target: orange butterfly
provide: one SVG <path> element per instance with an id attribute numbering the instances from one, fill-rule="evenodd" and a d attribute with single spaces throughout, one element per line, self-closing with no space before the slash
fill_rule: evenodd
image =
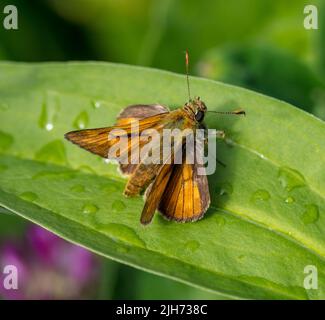
<path id="1" fill-rule="evenodd" d="M 180 222 L 195 221 L 203 217 L 210 204 L 210 197 L 207 176 L 203 174 L 198 175 L 198 167 L 204 170 L 204 166 L 194 156 L 194 163 L 185 163 L 185 153 L 181 155 L 182 159 L 181 163 L 173 163 L 173 161 L 152 161 L 148 164 L 145 160 L 138 163 L 131 162 L 132 148 L 137 147 L 140 153 L 150 141 L 146 140 L 135 140 L 131 138 L 135 135 L 139 135 L 149 130 L 154 130 L 160 134 L 160 139 L 163 139 L 163 129 L 178 129 L 182 130 L 189 129 L 195 132 L 198 128 L 202 128 L 202 124 L 207 108 L 204 102 L 198 97 L 190 100 L 182 108 L 172 111 L 161 105 L 131 105 L 124 109 L 118 116 L 116 125 L 111 127 L 73 131 L 64 135 L 68 140 L 89 151 L 104 158 L 108 158 L 108 151 L 122 139 L 126 140 L 125 146 L 118 151 L 121 172 L 129 177 L 123 194 L 127 196 L 136 196 L 145 191 L 145 204 L 141 216 L 141 223 L 146 224 L 150 223 L 157 208 L 167 219 Z M 174 151 L 170 157 L 174 159 L 178 152 L 185 149 L 185 143 L 183 137 L 173 141 Z M 187 83 L 190 97 L 188 75 L 188 54 L 186 51 Z M 233 114 L 245 114 L 243 110 L 231 112 L 225 112 Z M 138 125 L 137 132 L 133 131 L 133 125 L 136 120 Z M 124 132 L 118 139 L 115 132 Z M 159 146 L 158 156 L 161 160 L 161 151 Z M 113 139 L 108 137 L 113 134 Z"/>

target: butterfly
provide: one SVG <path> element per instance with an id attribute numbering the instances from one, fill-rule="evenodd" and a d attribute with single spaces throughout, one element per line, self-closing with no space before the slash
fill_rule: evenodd
<path id="1" fill-rule="evenodd" d="M 182 132 L 187 129 L 194 132 L 200 128 L 205 128 L 203 122 L 207 109 L 206 104 L 198 97 L 191 99 L 188 72 L 188 55 L 186 51 L 186 60 L 187 80 L 189 99 L 181 108 L 171 111 L 166 107 L 159 104 L 145 105 L 141 104 L 128 106 L 118 115 L 116 125 L 109 127 L 79 130 L 66 133 L 65 138 L 84 149 L 104 158 L 109 158 L 108 151 L 122 139 L 126 140 L 125 146 L 118 151 L 120 162 L 120 171 L 129 178 L 124 191 L 125 196 L 131 197 L 141 195 L 145 190 L 145 202 L 140 219 L 141 223 L 145 225 L 151 222 L 156 210 L 169 220 L 180 222 L 196 221 L 203 217 L 210 204 L 210 196 L 207 176 L 204 172 L 204 165 L 195 157 L 192 163 L 185 162 L 186 150 L 184 137 L 173 140 L 173 151 L 170 156 L 173 160 L 182 149 L 181 162 L 177 163 L 170 161 L 155 161 L 155 159 L 149 163 L 142 161 L 135 163 L 131 160 L 132 148 L 137 147 L 140 153 L 150 141 L 148 140 L 133 140 L 132 137 L 153 130 L 161 135 L 159 139 L 163 139 L 163 133 L 165 129 L 173 130 L 178 128 Z M 224 113 L 237 114 L 246 114 L 243 110 Z M 125 133 L 118 138 L 114 136 L 115 131 Z M 161 150 L 156 150 L 157 157 L 161 160 Z M 134 133 L 133 124 L 137 121 L 137 131 Z M 107 138 L 113 133 L 113 138 Z M 201 174 L 197 173 L 201 168 Z"/>

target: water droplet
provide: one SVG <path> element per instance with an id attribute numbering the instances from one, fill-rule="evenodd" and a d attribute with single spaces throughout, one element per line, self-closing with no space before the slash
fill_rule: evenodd
<path id="1" fill-rule="evenodd" d="M 303 214 L 302 216 L 302 220 L 304 224 L 309 224 L 314 223 L 318 220 L 319 216 L 319 211 L 318 206 L 314 204 L 311 204 L 306 206 L 306 210 Z"/>
<path id="2" fill-rule="evenodd" d="M 224 226 L 226 222 L 225 218 L 223 216 L 217 215 L 215 218 L 216 224 L 219 226 Z"/>
<path id="3" fill-rule="evenodd" d="M 74 192 L 80 193 L 85 192 L 86 188 L 85 190 L 85 186 L 78 184 L 80 185 L 75 185 L 70 188 L 71 191 Z"/>
<path id="4" fill-rule="evenodd" d="M 114 241 L 128 243 L 126 244 L 131 244 L 135 245 L 139 247 L 144 247 L 146 246 L 144 241 L 139 237 L 135 231 L 127 226 L 121 224 L 113 223 L 109 223 L 107 224 L 99 226 L 100 230 L 105 231 L 109 237 L 111 237 Z"/>
<path id="5" fill-rule="evenodd" d="M 27 201 L 32 202 L 33 202 L 38 199 L 38 198 L 37 194 L 36 194 L 32 192 L 24 192 L 20 194 L 19 197 Z"/>
<path id="6" fill-rule="evenodd" d="M 89 203 L 87 204 L 85 204 L 82 209 L 84 214 L 93 214 L 97 212 L 98 211 L 98 207 L 96 205 Z"/>
<path id="7" fill-rule="evenodd" d="M 289 192 L 296 188 L 305 186 L 305 180 L 303 176 L 296 170 L 286 167 L 282 167 L 279 169 L 278 178 L 282 187 L 287 191 Z"/>
<path id="8" fill-rule="evenodd" d="M 125 203 L 123 201 L 119 200 L 114 200 L 116 201 L 113 201 L 112 205 L 112 209 L 115 211 L 121 211 L 125 209 L 126 207 Z"/>
<path id="9" fill-rule="evenodd" d="M 0 164 L 0 172 L 1 172 L 5 171 L 8 167 L 4 164 Z"/>
<path id="10" fill-rule="evenodd" d="M 0 131 L 0 151 L 5 151 L 10 148 L 14 141 L 14 138 L 9 134 L 2 131 Z"/>
<path id="11" fill-rule="evenodd" d="M 99 109 L 101 106 L 101 102 L 97 100 L 94 100 L 91 102 L 94 109 Z"/>
<path id="12" fill-rule="evenodd" d="M 185 246 L 186 250 L 193 252 L 194 252 L 200 247 L 200 243 L 198 241 L 194 240 L 189 240 L 191 241 L 186 242 Z"/>
<path id="13" fill-rule="evenodd" d="M 268 191 L 264 190 L 260 189 L 262 190 L 257 190 L 257 191 L 253 193 L 251 200 L 254 202 L 261 201 L 266 201 L 270 199 L 270 195 Z"/>
<path id="14" fill-rule="evenodd" d="M 233 188 L 231 184 L 227 182 L 223 182 L 225 183 L 221 183 L 216 186 L 216 191 L 220 196 L 227 195 L 231 195 L 233 192 Z"/>
<path id="15" fill-rule="evenodd" d="M 47 123 L 45 127 L 47 131 L 51 131 L 53 128 L 54 127 L 52 123 Z"/>
<path id="16" fill-rule="evenodd" d="M 43 103 L 41 109 L 41 111 L 38 122 L 39 127 L 48 131 L 49 131 L 53 130 L 54 126 L 54 122 L 56 121 L 57 115 L 60 109 L 59 97 L 58 97 L 57 93 L 50 91 L 48 91 L 46 95 L 45 101 Z"/>
<path id="17" fill-rule="evenodd" d="M 73 126 L 78 129 L 83 129 L 87 127 L 88 126 L 89 118 L 87 112 L 83 111 L 74 119 Z"/>
<path id="18" fill-rule="evenodd" d="M 130 250 L 130 248 L 126 247 L 122 246 L 124 247 L 119 246 L 116 250 L 117 250 L 117 252 L 124 254 L 129 252 Z"/>
<path id="19" fill-rule="evenodd" d="M 67 164 L 67 160 L 65 148 L 63 142 L 60 140 L 56 140 L 47 144 L 40 149 L 35 155 L 35 159 L 41 161 L 46 162 L 50 162 L 58 164 Z"/>
<path id="20" fill-rule="evenodd" d="M 3 111 L 7 111 L 9 109 L 9 105 L 6 103 L 0 103 L 0 110 Z"/>
<path id="21" fill-rule="evenodd" d="M 284 201 L 285 201 L 285 203 L 291 204 L 295 202 L 295 199 L 292 197 L 291 196 L 287 197 Z"/>

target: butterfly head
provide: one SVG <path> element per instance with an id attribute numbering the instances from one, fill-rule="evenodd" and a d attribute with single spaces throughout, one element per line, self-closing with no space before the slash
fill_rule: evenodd
<path id="1" fill-rule="evenodd" d="M 184 110 L 187 112 L 191 119 L 195 120 L 196 122 L 200 123 L 203 121 L 207 108 L 204 102 L 202 101 L 201 101 L 200 97 L 196 97 L 192 100 L 191 100 L 184 105 Z"/>

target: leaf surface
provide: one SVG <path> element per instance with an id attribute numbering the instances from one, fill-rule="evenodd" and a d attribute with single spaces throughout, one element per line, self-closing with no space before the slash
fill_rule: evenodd
<path id="1" fill-rule="evenodd" d="M 121 109 L 130 104 L 160 103 L 175 108 L 182 106 L 186 98 L 186 84 L 184 76 L 156 70 L 114 64 L 89 62 L 85 63 L 57 63 L 33 64 L 0 63 L 0 206 L 40 225 L 71 241 L 98 253 L 121 262 L 235 298 L 325 299 L 325 200 L 325 126 L 322 121 L 286 103 L 249 91 L 209 80 L 191 78 L 192 94 L 200 95 L 210 110 L 232 110 L 240 107 L 246 110 L 246 118 L 220 116 L 208 114 L 206 120 L 208 127 L 226 131 L 227 141 L 218 143 L 218 159 L 226 164 L 226 168 L 217 165 L 216 173 L 208 177 L 212 204 L 204 218 L 200 222 L 181 224 L 166 221 L 157 213 L 151 225 L 144 227 L 138 223 L 143 204 L 143 198 L 126 199 L 121 195 L 126 181 L 118 172 L 115 164 L 110 164 L 64 140 L 63 133 L 79 128 L 102 127 L 112 125 Z M 316 265 L 318 272 L 318 290 L 304 289 L 305 269 L 308 265 Z"/>

